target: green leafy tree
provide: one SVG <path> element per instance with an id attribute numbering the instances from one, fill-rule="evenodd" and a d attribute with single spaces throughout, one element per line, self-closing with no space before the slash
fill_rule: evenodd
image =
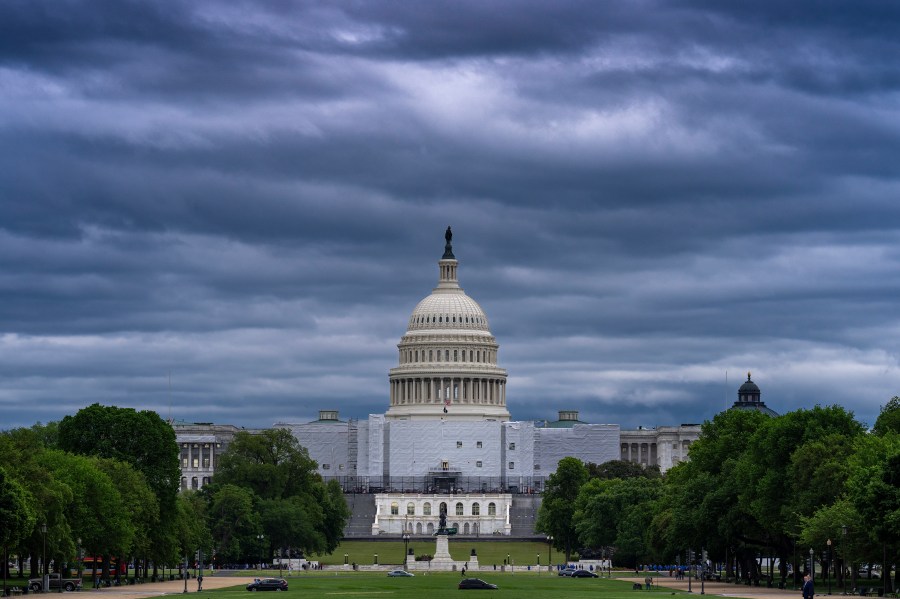
<path id="1" fill-rule="evenodd" d="M 35 524 L 35 513 L 33 507 L 33 500 L 25 489 L 7 473 L 4 468 L 0 466 L 0 548 L 3 554 L 3 561 L 0 566 L 3 570 L 4 581 L 9 577 L 8 566 L 8 556 L 10 547 L 14 547 L 30 533 Z"/>
<path id="2" fill-rule="evenodd" d="M 128 463 L 144 475 L 150 487 L 158 497 L 161 514 L 165 517 L 173 510 L 180 484 L 181 472 L 179 462 L 179 453 L 174 431 L 156 412 L 94 404 L 81 410 L 74 416 L 66 416 L 59 424 L 59 448 L 76 454 L 108 458 Z"/>
<path id="3" fill-rule="evenodd" d="M 639 478 L 661 478 L 661 472 L 659 466 L 646 466 L 632 462 L 621 460 L 612 460 L 601 464 L 587 463 L 586 467 L 590 478 L 596 478 L 605 480 L 612 479 Z"/>
<path id="4" fill-rule="evenodd" d="M 593 479 L 582 486 L 575 502 L 576 509 L 574 519 L 576 529 L 581 545 L 593 548 L 615 546 L 617 556 L 630 564 L 648 557 L 651 549 L 647 542 L 647 535 L 654 512 L 653 506 L 662 489 L 662 480 L 639 477 L 622 479 L 617 478 L 605 480 Z"/>
<path id="5" fill-rule="evenodd" d="M 95 404 L 81 410 L 74 416 L 67 416 L 59 423 L 58 442 L 61 449 L 78 454 L 112 459 L 127 463 L 143 474 L 158 500 L 159 524 L 149 529 L 149 551 L 155 567 L 165 561 L 165 556 L 171 552 L 174 535 L 170 528 L 174 519 L 175 500 L 180 486 L 181 471 L 179 461 L 179 450 L 172 427 L 155 412 Z"/>
<path id="6" fill-rule="evenodd" d="M 200 492 L 188 490 L 180 493 L 176 501 L 176 514 L 173 528 L 174 536 L 170 553 L 167 557 L 167 563 L 178 563 L 180 567 L 188 557 L 193 555 L 198 549 L 202 549 L 207 555 L 219 555 L 208 524 L 209 517 L 208 513 L 209 507 L 206 499 Z"/>
<path id="7" fill-rule="evenodd" d="M 257 434 L 238 432 L 225 453 L 220 456 L 214 482 L 221 485 L 232 484 L 247 488 L 262 499 L 279 499 L 308 494 L 315 483 L 320 481 L 316 463 L 288 429 L 267 429 Z"/>
<path id="8" fill-rule="evenodd" d="M 883 435 L 889 432 L 900 433 L 900 397 L 894 395 L 885 406 L 883 406 L 873 428 L 873 432 L 879 435 Z"/>
<path id="9" fill-rule="evenodd" d="M 872 540 L 881 545 L 882 550 L 881 563 L 890 563 L 900 550 L 900 434 L 889 431 L 881 435 L 864 435 L 857 440 L 857 450 L 851 459 L 850 470 L 851 474 L 847 484 L 849 498 L 860 515 Z"/>
<path id="10" fill-rule="evenodd" d="M 71 499 L 65 510 L 65 516 L 61 521 L 48 523 L 53 528 L 56 541 L 51 544 L 55 548 L 54 555 L 62 561 L 74 553 L 74 538 L 80 538 L 88 555 L 101 556 L 125 556 L 131 548 L 134 535 L 134 526 L 128 517 L 122 497 L 112 480 L 98 465 L 97 460 L 54 450 L 46 450 L 39 460 L 61 482 L 71 490 Z"/>
<path id="11" fill-rule="evenodd" d="M 775 550 L 782 564 L 786 564 L 798 536 L 801 516 L 810 516 L 823 505 L 833 503 L 843 490 L 839 479 L 829 471 L 842 468 L 834 462 L 816 463 L 815 458 L 825 455 L 820 444 L 827 441 L 837 444 L 833 449 L 837 456 L 856 437 L 863 433 L 862 425 L 848 412 L 839 406 L 817 407 L 810 410 L 799 410 L 771 419 L 753 435 L 736 468 L 737 480 L 742 491 L 739 496 L 739 504 L 761 527 L 763 536 L 757 542 L 760 550 L 771 548 Z"/>
<path id="12" fill-rule="evenodd" d="M 212 497 L 208 513 L 213 541 L 220 555 L 227 561 L 237 561 L 249 555 L 256 545 L 255 538 L 260 529 L 259 517 L 254 504 L 254 495 L 249 489 L 230 484 L 219 486 Z"/>
<path id="13" fill-rule="evenodd" d="M 108 459 L 97 459 L 96 464 L 99 469 L 108 475 L 121 496 L 126 516 L 133 528 L 134 533 L 130 547 L 126 551 L 125 555 L 136 558 L 147 558 L 151 551 L 151 532 L 158 527 L 160 522 L 158 498 L 150 488 L 143 474 L 126 463 Z"/>
<path id="14" fill-rule="evenodd" d="M 564 554 L 568 562 L 579 540 L 574 519 L 576 498 L 582 485 L 588 480 L 588 472 L 581 460 L 571 457 L 566 457 L 559 461 L 556 471 L 548 477 L 534 530 L 553 536 L 553 546 Z"/>

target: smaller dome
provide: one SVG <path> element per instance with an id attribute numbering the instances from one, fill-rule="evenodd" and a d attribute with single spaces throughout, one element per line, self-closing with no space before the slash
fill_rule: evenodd
<path id="1" fill-rule="evenodd" d="M 748 372 L 747 381 L 743 383 L 739 389 L 738 393 L 741 395 L 746 394 L 752 394 L 759 395 L 760 391 L 759 387 L 751 380 L 751 373 Z"/>

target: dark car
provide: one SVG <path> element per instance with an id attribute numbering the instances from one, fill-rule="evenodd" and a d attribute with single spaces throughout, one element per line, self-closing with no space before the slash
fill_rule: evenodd
<path id="1" fill-rule="evenodd" d="M 288 584 L 284 579 L 270 578 L 258 579 L 246 586 L 248 591 L 288 591 Z"/>
<path id="2" fill-rule="evenodd" d="M 491 584 L 476 578 L 467 578 L 460 581 L 458 589 L 462 590 L 469 589 L 480 589 L 493 590 L 498 589 L 497 585 Z"/>
<path id="3" fill-rule="evenodd" d="M 581 569 L 573 571 L 570 575 L 573 578 L 598 578 L 597 574 L 587 570 Z"/>

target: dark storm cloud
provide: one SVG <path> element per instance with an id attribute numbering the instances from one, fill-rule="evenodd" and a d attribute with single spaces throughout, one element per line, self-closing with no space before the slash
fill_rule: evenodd
<path id="1" fill-rule="evenodd" d="M 486 309 L 510 375 L 510 407 L 515 418 L 554 418 L 556 409 L 578 408 L 583 419 L 632 426 L 700 422 L 731 402 L 748 368 L 776 411 L 841 402 L 869 423 L 899 385 L 897 333 L 900 119 L 897 100 L 900 83 L 900 7 L 881 3 L 686 2 L 440 2 L 420 3 L 4 2 L 0 11 L 0 428 L 53 420 L 95 401 L 153 409 L 187 419 L 265 426 L 276 420 L 302 420 L 329 406 L 355 417 L 385 410 L 388 374 L 410 311 L 435 283 L 443 229 L 453 224 L 462 285 Z"/>

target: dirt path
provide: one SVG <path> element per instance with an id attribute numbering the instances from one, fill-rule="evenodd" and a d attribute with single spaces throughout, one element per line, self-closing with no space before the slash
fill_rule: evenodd
<path id="1" fill-rule="evenodd" d="M 113 599 L 117 598 L 130 599 L 146 598 L 174 594 L 182 594 L 185 587 L 185 581 L 179 580 L 155 583 L 151 583 L 96 589 L 86 588 L 76 594 L 74 599 Z M 204 576 L 203 585 L 203 590 L 210 590 L 239 585 L 246 585 L 253 581 L 253 577 L 220 576 Z M 188 594 L 197 594 L 197 582 L 194 578 L 187 581 Z M 66 593 L 63 597 L 70 599 L 73 595 Z M 52 594 L 47 594 L 48 599 L 52 599 Z"/>

